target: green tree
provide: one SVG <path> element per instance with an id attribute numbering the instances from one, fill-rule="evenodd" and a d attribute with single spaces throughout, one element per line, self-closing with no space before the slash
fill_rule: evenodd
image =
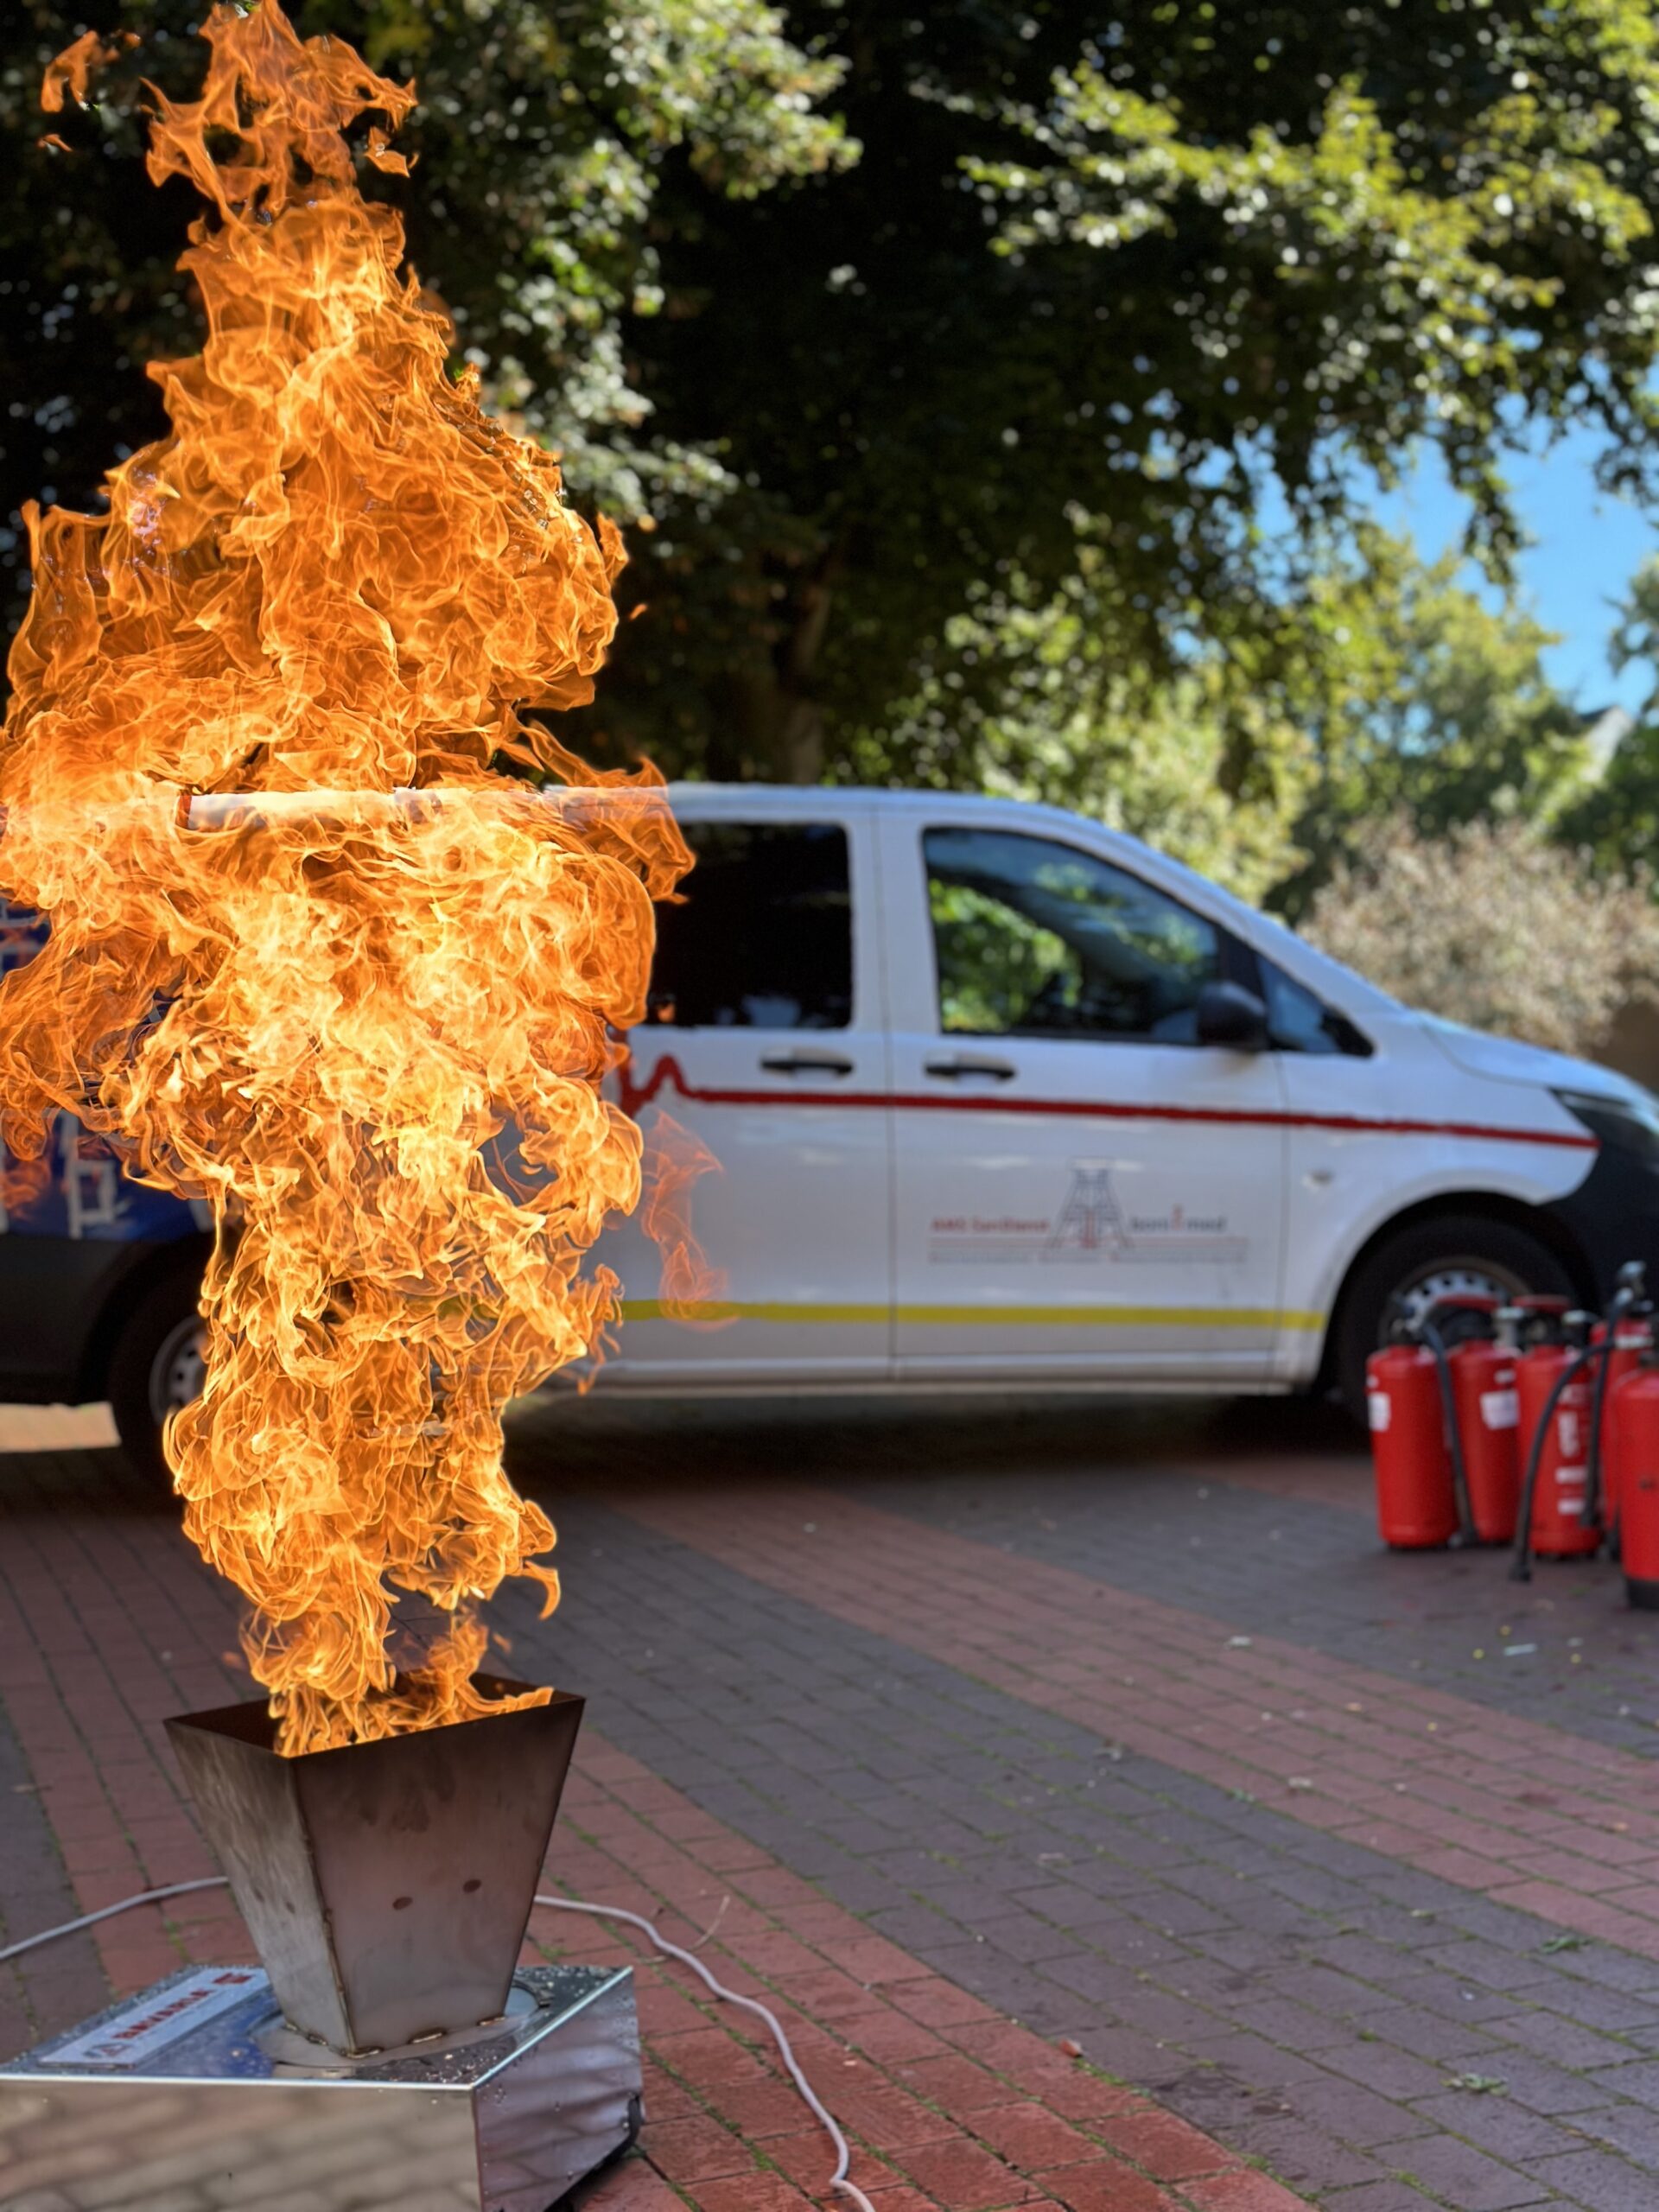
<path id="1" fill-rule="evenodd" d="M 410 66 L 423 85 L 422 167 L 398 194 L 421 271 L 459 311 L 461 342 L 532 423 L 566 450 L 576 496 L 656 518 L 626 586 L 644 605 L 580 737 L 602 753 L 649 749 L 671 767 L 721 773 L 842 773 L 918 684 L 949 625 L 998 594 L 1043 606 L 1077 573 L 1078 513 L 1087 517 L 1125 681 L 1158 687 L 1183 668 L 1192 635 L 1287 684 L 1301 645 L 1270 610 L 1294 602 L 1355 521 L 1363 461 L 1387 479 L 1425 441 L 1474 503 L 1471 548 L 1501 574 L 1516 541 L 1501 479 L 1506 448 L 1544 422 L 1594 418 L 1608 430 L 1609 479 L 1645 495 L 1659 445 L 1653 232 L 1659 196 L 1659 69 L 1655 0 L 1119 1 L 1106 17 L 1071 0 L 940 0 L 921 13 L 874 0 L 306 0 L 304 28 L 347 22 L 382 66 Z M 12 480 L 82 498 L 111 442 L 148 434 L 137 362 L 184 342 L 188 308 L 166 274 L 181 210 L 128 186 L 131 131 L 112 103 L 86 126 L 109 157 L 77 165 L 28 150 L 34 77 L 62 21 L 48 0 L 22 0 L 0 33 L 9 123 L 23 143 L 0 187 L 0 281 L 11 283 Z M 1231 689 L 1219 695 L 1229 791 L 1247 787 L 1253 747 L 1275 748 Z M 98 19 L 172 26 L 171 50 L 144 63 L 175 82 L 186 0 L 104 0 Z M 1282 499 L 1293 518 L 1289 545 L 1261 525 Z"/>
<path id="2" fill-rule="evenodd" d="M 920 14 L 867 0 L 790 10 L 849 60 L 843 110 L 863 156 L 851 172 L 715 211 L 680 261 L 683 308 L 640 339 L 641 378 L 665 433 L 719 448 L 754 503 L 748 526 L 720 545 L 666 518 L 658 574 L 640 578 L 659 615 L 631 631 L 597 718 L 618 734 L 663 732 L 676 755 L 725 772 L 845 766 L 856 736 L 914 688 L 917 655 L 987 587 L 1047 597 L 1073 569 L 1075 510 L 1087 514 L 1109 571 L 1123 668 L 1169 667 L 1193 625 L 1233 650 L 1287 586 L 1287 552 L 1261 526 L 1287 500 L 1304 571 L 1354 522 L 1365 462 L 1388 480 L 1424 441 L 1474 503 L 1471 544 L 1500 573 L 1516 541 L 1501 480 L 1505 448 L 1541 420 L 1597 418 L 1608 430 L 1608 476 L 1645 493 L 1655 455 L 1653 215 L 1659 204 L 1659 64 L 1652 0 L 1362 0 L 1331 6 L 1122 0 L 1105 16 L 1054 0 L 999 8 L 949 0 Z"/>
<path id="3" fill-rule="evenodd" d="M 1651 868 L 1659 851 L 1659 558 L 1647 562 L 1631 582 L 1612 640 L 1612 661 L 1618 669 L 1644 664 L 1653 671 L 1653 683 L 1636 717 L 1636 727 L 1623 738 L 1604 771 L 1567 811 L 1562 824 L 1564 836 L 1592 851 L 1604 870 L 1626 874 Z"/>
<path id="4" fill-rule="evenodd" d="M 1354 550 L 1313 573 L 1300 597 L 1295 616 L 1297 651 L 1285 670 L 1285 711 L 1311 739 L 1316 764 L 1306 804 L 1295 826 L 1305 863 L 1281 889 L 1277 902 L 1296 912 L 1367 825 L 1400 816 L 1428 839 L 1479 819 L 1520 818 L 1547 833 L 1564 818 L 1591 779 L 1582 712 L 1551 681 L 1542 657 L 1557 639 L 1526 611 L 1473 587 L 1455 555 L 1421 563 L 1408 541 L 1365 528 Z"/>
<path id="5" fill-rule="evenodd" d="M 1219 640 L 1189 629 L 1169 658 L 1128 660 L 1122 640 L 1135 634 L 1118 602 L 1109 564 L 1084 528 L 1079 531 L 1073 573 L 1046 594 L 1023 575 L 970 588 L 968 609 L 950 620 L 933 648 L 918 656 L 914 686 L 879 720 L 856 727 L 847 749 L 846 772 L 857 780 L 948 788 L 966 784 L 1080 810 L 1128 831 L 1253 899 L 1263 898 L 1303 857 L 1294 830 L 1313 790 L 1317 755 L 1285 692 L 1286 652 L 1267 609 L 1256 633 Z"/>
<path id="6" fill-rule="evenodd" d="M 964 780 L 1082 810 L 1141 836 L 1243 893 L 1298 911 L 1371 823 L 1402 815 L 1431 838 L 1471 820 L 1515 816 L 1547 828 L 1589 786 L 1583 717 L 1551 683 L 1541 658 L 1554 638 L 1527 613 L 1479 587 L 1453 555 L 1424 564 L 1408 541 L 1366 525 L 1341 548 L 1328 548 L 1277 597 L 1252 601 L 1249 620 L 1204 621 L 1194 609 L 1157 660 L 1130 658 L 1123 641 L 1135 637 L 1098 541 L 1080 524 L 1071 575 L 1046 594 L 1022 576 L 976 588 L 920 664 L 912 692 L 852 735 L 847 765 L 855 778 L 947 786 Z"/>
<path id="7" fill-rule="evenodd" d="M 396 198 L 407 219 L 411 262 L 454 315 L 458 353 L 487 372 L 496 404 L 565 454 L 570 478 L 625 524 L 654 508 L 696 507 L 734 486 L 715 453 L 657 434 L 626 357 L 624 330 L 645 328 L 664 304 L 664 260 L 709 209 L 852 161 L 857 151 L 823 104 L 834 95 L 842 66 L 791 42 L 777 9 L 755 0 L 293 0 L 289 13 L 304 35 L 340 31 L 380 71 L 416 77 L 422 102 L 398 141 L 417 165 L 412 180 L 363 174 L 365 192 Z M 173 267 L 197 203 L 181 182 L 155 190 L 143 175 L 143 79 L 175 97 L 194 95 L 206 56 L 193 32 L 203 0 L 98 0 L 86 11 L 99 32 L 134 41 L 94 77 L 91 108 L 47 119 L 39 107 L 42 71 L 79 25 L 57 0 L 16 0 L 0 22 L 0 135 L 11 150 L 0 175 L 0 384 L 10 403 L 0 426 L 5 487 L 0 544 L 11 620 L 24 582 L 16 508 L 30 495 L 90 506 L 104 468 L 163 427 L 145 361 L 195 351 L 200 334 L 191 297 Z M 41 143 L 50 123 L 67 150 Z"/>

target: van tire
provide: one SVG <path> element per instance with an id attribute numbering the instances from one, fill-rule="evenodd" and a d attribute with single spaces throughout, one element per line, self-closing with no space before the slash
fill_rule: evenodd
<path id="1" fill-rule="evenodd" d="M 1541 1239 L 1511 1224 L 1476 1214 L 1447 1213 L 1423 1217 L 1382 1238 L 1358 1263 L 1344 1290 L 1334 1333 L 1332 1365 L 1338 1396 L 1357 1420 L 1365 1418 L 1367 1358 L 1384 1340 L 1390 1309 L 1401 1290 L 1441 1275 L 1482 1277 L 1510 1295 L 1532 1293 L 1576 1297 L 1578 1289 L 1560 1259 Z"/>
<path id="2" fill-rule="evenodd" d="M 124 1455 L 137 1472 L 170 1487 L 171 1477 L 162 1447 L 162 1421 L 168 1404 L 178 1402 L 179 1380 L 190 1361 L 190 1325 L 199 1322 L 200 1277 L 193 1273 L 178 1272 L 162 1278 L 143 1294 L 121 1329 L 111 1353 L 106 1386 L 112 1417 Z"/>

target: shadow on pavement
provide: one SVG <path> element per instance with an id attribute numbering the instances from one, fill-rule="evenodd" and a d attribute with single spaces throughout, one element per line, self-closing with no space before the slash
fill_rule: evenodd
<path id="1" fill-rule="evenodd" d="M 548 1394 L 515 1408 L 509 1420 L 508 1468 L 543 1484 L 552 1475 L 563 1488 L 656 1486 L 676 1480 L 743 1484 L 777 1475 L 855 1486 L 862 1478 L 1013 1478 L 1031 1474 L 1142 1471 L 1164 1465 L 1300 1496 L 1336 1492 L 1338 1502 L 1369 1503 L 1369 1464 L 1363 1434 L 1338 1408 L 1306 1400 L 1118 1397 L 1031 1393 L 992 1398 L 861 1396 L 641 1400 Z"/>
<path id="2" fill-rule="evenodd" d="M 1303 1400 L 1046 1396 L 1034 1393 L 997 1398 L 853 1396 L 633 1400 L 552 1391 L 516 1405 L 508 1414 L 508 1467 L 518 1480 L 544 1496 L 602 1490 L 608 1497 L 678 1482 L 746 1486 L 779 1476 L 852 1486 L 899 1476 L 925 1481 L 1011 1480 L 1046 1474 L 1118 1476 L 1166 1467 L 1288 1496 L 1368 1505 L 1369 1470 L 1363 1437 L 1338 1408 Z M 175 1517 L 176 1503 L 163 1486 L 129 1468 L 118 1448 L 95 1441 L 102 1424 L 78 1408 L 62 1439 L 43 1434 L 41 1408 L 0 1407 L 0 1516 L 80 1510 Z"/>

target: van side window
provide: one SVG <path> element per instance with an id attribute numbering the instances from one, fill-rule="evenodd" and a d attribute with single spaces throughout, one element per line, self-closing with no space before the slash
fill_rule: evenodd
<path id="1" fill-rule="evenodd" d="M 742 1027 L 771 1031 L 846 1028 L 852 1015 L 852 942 L 849 850 L 845 830 L 830 823 L 692 823 L 681 824 L 696 862 L 681 886 L 683 903 L 658 906 L 657 947 L 647 1005 L 648 1023 L 681 1027 Z"/>
<path id="2" fill-rule="evenodd" d="M 1264 957 L 1258 956 L 1264 998 L 1268 1010 L 1270 1041 L 1274 1049 L 1319 1055 L 1371 1056 L 1373 1046 L 1349 1018 L 1326 1007 L 1316 995 Z"/>
<path id="3" fill-rule="evenodd" d="M 948 1033 L 1196 1043 L 1196 1005 L 1203 987 L 1220 976 L 1219 935 L 1212 925 L 1138 878 L 1072 846 L 1022 833 L 964 828 L 928 830 L 924 848 L 937 966 L 940 1027 Z"/>

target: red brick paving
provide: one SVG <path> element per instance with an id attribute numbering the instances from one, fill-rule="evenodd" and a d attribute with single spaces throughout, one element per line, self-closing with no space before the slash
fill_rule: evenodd
<path id="1" fill-rule="evenodd" d="M 1235 2200 L 1247 2212 L 1291 2212 L 1304 2202 L 1157 2106 L 1063 2056 L 883 1942 L 762 1856 L 753 1863 L 766 1902 L 746 1893 L 750 1873 L 727 1871 L 733 1837 L 706 1817 L 676 1819 L 690 1810 L 643 1767 L 589 1736 L 567 1793 L 549 1877 L 567 1890 L 660 1916 L 681 1941 L 720 1916 L 703 1955 L 728 1985 L 772 2004 L 785 2018 L 801 2059 L 855 2144 L 854 2177 L 885 2212 L 985 2212 L 1051 2203 L 1077 2212 L 1184 2212 L 1226 2201 L 1193 2193 L 1227 2176 L 1255 2190 Z M 639 2212 L 688 2199 L 702 2212 L 785 2212 L 825 2196 L 830 2160 L 826 2143 L 765 2044 L 669 1968 L 591 1923 L 567 1937 L 553 1915 L 537 1919 L 536 1939 L 551 1953 L 636 1965 L 649 2065 L 644 2154 L 652 2173 L 625 2167 L 594 2201 L 606 2212 Z M 111 1986 L 120 1994 L 192 1957 L 248 1955 L 239 1926 L 222 1891 L 165 1927 L 150 1908 L 97 1932 Z M 810 1942 L 789 1933 L 792 1904 L 812 1922 Z M 868 1980 L 840 1970 L 862 1950 Z"/>
<path id="2" fill-rule="evenodd" d="M 1122 1598 L 1121 1584 L 1181 1598 L 1206 1586 L 1147 1553 L 1145 1522 L 1172 1543 L 1162 1497 L 1100 1499 L 1090 1550 L 1056 1546 L 1060 1582 L 1013 1548 L 938 1535 L 936 1519 L 980 1503 L 978 1483 L 882 1502 L 908 1519 L 909 1550 L 887 1545 L 893 1512 L 839 1529 L 823 1495 L 762 1484 L 810 1575 L 791 1583 L 706 1541 L 688 1552 L 614 1519 L 626 1500 L 607 1454 L 600 1517 L 571 1510 L 572 1599 L 549 1647 L 524 1630 L 525 1671 L 607 1683 L 609 1724 L 698 1802 L 640 1770 L 626 1864 L 658 1895 L 657 1849 L 695 1860 L 708 1878 L 686 1910 L 702 1926 L 728 1895 L 772 1922 L 720 1927 L 709 1948 L 797 1999 L 883 2212 L 928 2212 L 918 2154 L 975 2151 L 934 2162 L 970 2191 L 990 2159 L 1023 2212 L 1183 2206 L 1193 2212 L 1288 2212 L 1300 2200 L 1237 2158 L 1206 2172 L 1204 2128 L 1254 2150 L 1342 2212 L 1422 2212 L 1421 2185 L 1457 2212 L 1562 2191 L 1595 2212 L 1646 2208 L 1659 2128 L 1659 1992 L 1641 1959 L 1594 1949 L 1566 1976 L 1522 1915 L 1489 1908 L 1491 1829 L 1525 1816 L 1509 1890 L 1563 1919 L 1638 1885 L 1655 1855 L 1649 1822 L 1609 1814 L 1608 1789 L 1632 1770 L 1650 1808 L 1652 1766 L 1411 1681 L 1408 1644 L 1387 1675 L 1276 1642 L 1226 1612 L 1237 1557 L 1202 1614 Z M 181 1669 L 200 1703 L 237 1689 L 219 1662 L 220 1599 L 155 1507 L 105 1512 L 92 1502 L 38 1516 L 19 1595 L 51 1649 L 46 1684 L 66 1698 L 35 1715 L 37 1756 L 60 1762 L 65 1825 L 112 1820 L 124 1849 L 149 1863 L 170 1848 L 169 1787 L 149 1751 Z M 771 2063 L 671 1986 L 651 2020 L 653 2107 L 664 2167 L 702 2168 L 691 2194 L 709 2212 L 783 2212 L 823 2185 L 828 2158 Z M 1140 1759 L 1097 1769 L 1103 1803 L 1084 1843 L 1118 1868 L 1098 1914 L 1046 1868 L 1067 1865 L 1077 1824 L 1042 1825 L 1057 1711 L 1090 1737 L 1132 1741 L 1122 1706 L 1144 1688 L 1170 1708 Z M 1040 2020 L 1181 2107 L 1199 2146 L 1166 2113 L 1008 2024 L 898 1947 L 910 1943 L 1005 2011 Z M 1295 1731 L 1341 1759 L 1339 1776 L 1382 1799 L 1365 1827 L 1320 1819 Z M 35 1970 L 39 2018 L 67 2020 L 92 2008 L 74 1966 L 83 1939 Z M 1372 1838 L 1413 1866 L 1431 1825 L 1442 1872 L 1484 1895 L 1448 1900 L 1427 1877 L 1354 1865 Z M 844 1624 L 849 1560 L 887 1578 L 871 1639 Z M 697 1515 L 754 1520 L 759 1493 L 733 1481 L 724 1452 Z M 979 1715 L 1001 1738 L 983 1783 L 991 1847 L 981 1849 L 964 1745 L 981 1753 Z M 156 1938 L 132 1921 L 107 1931 L 116 1969 L 136 1981 L 161 1968 L 113 1948 L 123 1929 L 147 1953 Z M 1233 1535 L 1296 1534 L 1295 1513 L 1261 1504 Z M 867 1857 L 868 1876 L 829 1866 L 813 1825 Z M 889 1942 L 787 1871 L 794 1865 L 888 1929 Z M 634 2167 L 622 2189 L 666 2212 L 673 2190 Z M 895 1840 L 912 1863 L 899 1878 L 927 1901 L 889 1910 Z M 1492 2097 L 1460 2094 L 1446 2069 L 1508 2078 Z M 975 1692 L 989 1648 L 1011 1660 L 1007 1690 Z M 1225 1723 L 1215 1742 L 1179 1735 L 1180 1708 Z M 1541 1746 L 1576 1762 L 1566 1783 L 1533 1771 Z M 1255 1802 L 1217 1808 L 1209 1780 L 1219 1750 L 1226 1787 Z M 825 1664 L 831 1694 L 810 1738 L 803 1719 Z M 560 1426 L 548 1479 L 569 1483 L 569 1439 Z M 24 1891 L 16 1926 L 60 1916 Z M 1033 2044 L 1051 2066 L 1039 2091 L 1023 2073 Z M 869 2078 L 834 2079 L 849 2051 L 870 2062 Z M 955 1613 L 959 1643 L 935 1649 L 941 1611 Z M 732 1778 L 747 1774 L 774 1798 L 769 1814 Z M 1231 1462 L 1196 1471 L 1203 1482 L 1236 1485 Z M 894 1827 L 895 1749 L 908 1812 Z M 654 1512 L 661 1455 L 641 1475 Z M 1201 1808 L 1204 1834 L 1173 1808 Z M 1251 1873 L 1224 1855 L 1236 1835 Z M 134 1665 L 100 1663 L 119 1644 Z"/>
<path id="3" fill-rule="evenodd" d="M 1375 1505 L 1370 1459 L 1361 1450 L 1349 1454 L 1333 1452 L 1300 1459 L 1242 1459 L 1230 1464 L 1219 1475 L 1212 1466 L 1205 1470 L 1206 1478 L 1293 1501 L 1337 1507 L 1375 1518 Z"/>
<path id="4" fill-rule="evenodd" d="M 621 1753 L 588 1735 L 571 1779 L 549 1866 L 551 1885 L 662 1917 L 677 1937 L 712 1929 L 702 1953 L 722 1980 L 779 2010 L 807 2070 L 853 2141 L 853 2178 L 889 2212 L 1300 2212 L 1305 2202 L 1150 2101 L 1071 2060 L 916 1961 Z M 15 1789 L 48 1821 L 59 1863 L 5 1867 L 11 1934 L 156 1884 L 213 1871 L 175 1783 L 161 1724 L 168 1712 L 239 1695 L 246 1687 L 223 1658 L 232 1611 L 168 1530 L 127 1531 L 68 1519 L 13 1526 L 0 1567 L 0 1695 L 31 1771 Z M 831 2158 L 824 2139 L 751 2026 L 616 1932 L 539 1913 L 534 1933 L 551 1951 L 636 1964 L 648 2067 L 644 2153 L 619 2168 L 594 2200 L 598 2212 L 794 2212 L 826 2196 Z M 249 1956 L 245 1936 L 226 1891 L 213 1891 L 104 1923 L 92 1936 L 111 1991 L 124 1994 L 189 1961 Z M 48 1946 L 3 1973 L 18 1998 L 0 1997 L 0 2049 L 16 2050 L 102 2001 L 73 1971 L 74 1943 Z"/>
<path id="5" fill-rule="evenodd" d="M 1007 1553 L 805 1484 L 776 1484 L 743 1491 L 634 1491 L 620 1504 L 632 1517 L 756 1580 L 913 1649 L 1209 1783 L 1249 1795 L 1290 1817 L 1573 1930 L 1659 1960 L 1659 1775 L 1650 1762 L 1553 1727 L 1263 1636 L 1229 1636 L 1214 1618 L 1105 1586 L 1078 1573 Z"/>

